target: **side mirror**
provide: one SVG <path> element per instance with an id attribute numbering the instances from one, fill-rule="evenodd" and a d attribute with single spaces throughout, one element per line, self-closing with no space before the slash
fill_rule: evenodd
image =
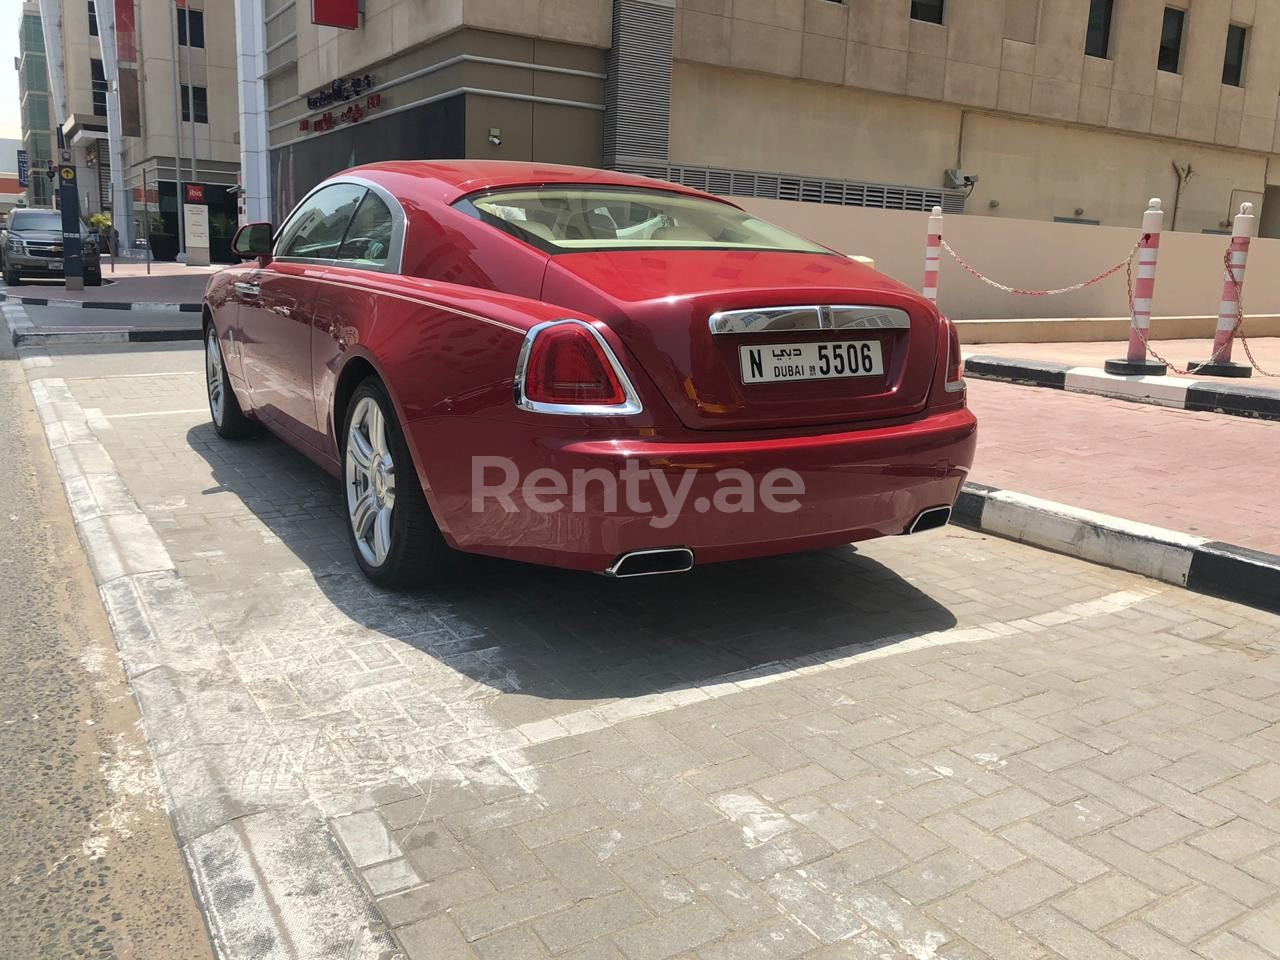
<path id="1" fill-rule="evenodd" d="M 256 222 L 243 225 L 237 231 L 232 241 L 232 251 L 241 259 L 257 259 L 265 260 L 270 258 L 272 249 L 273 229 L 270 223 Z"/>

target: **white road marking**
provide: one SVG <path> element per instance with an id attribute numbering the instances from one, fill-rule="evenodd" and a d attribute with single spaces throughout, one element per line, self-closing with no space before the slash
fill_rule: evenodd
<path id="1" fill-rule="evenodd" d="M 916 635 L 899 634 L 843 646 L 824 652 L 767 663 L 748 670 L 713 678 L 696 687 L 683 687 L 614 702 L 516 726 L 512 731 L 529 743 L 542 743 L 606 727 L 627 720 L 666 712 L 692 702 L 716 698 L 792 678 L 849 667 L 857 663 L 899 655 L 929 647 L 978 642 L 1004 637 L 1042 633 L 1055 625 L 1104 616 L 1131 607 L 1163 592 L 1155 587 L 1113 592 L 1091 601 L 1075 603 L 1033 618 L 990 622 L 972 627 L 958 627 Z"/>
<path id="2" fill-rule="evenodd" d="M 202 408 L 154 411 L 144 411 L 128 413 L 103 415 L 105 420 L 121 420 L 180 415 L 203 414 L 207 415 L 209 411 L 207 407 Z"/>

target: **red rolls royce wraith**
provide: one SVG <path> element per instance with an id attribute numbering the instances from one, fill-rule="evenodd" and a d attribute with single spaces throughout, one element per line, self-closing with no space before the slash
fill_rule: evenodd
<path id="1" fill-rule="evenodd" d="M 210 279 L 204 313 L 209 401 L 214 427 L 225 438 L 244 437 L 263 425 L 340 478 L 356 561 L 371 580 L 402 586 L 443 574 L 457 550 L 628 577 L 686 570 L 696 563 L 763 556 L 927 529 L 944 523 L 974 456 L 976 419 L 968 412 L 956 328 L 919 295 L 865 265 L 757 218 L 730 202 L 683 186 L 607 171 L 530 163 L 409 161 L 358 166 L 311 190 L 281 226 L 246 224 L 233 242 L 245 262 Z"/>

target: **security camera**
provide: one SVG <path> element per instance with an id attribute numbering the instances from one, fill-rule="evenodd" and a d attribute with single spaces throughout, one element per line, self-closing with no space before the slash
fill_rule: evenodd
<path id="1" fill-rule="evenodd" d="M 976 175 L 964 175 L 963 180 L 964 187 L 974 187 L 979 181 L 979 177 Z"/>

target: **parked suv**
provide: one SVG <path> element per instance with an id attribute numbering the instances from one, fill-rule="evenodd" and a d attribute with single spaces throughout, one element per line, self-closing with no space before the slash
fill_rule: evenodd
<path id="1" fill-rule="evenodd" d="M 11 285 L 20 283 L 23 277 L 63 277 L 63 233 L 61 212 L 55 210 L 35 209 L 15 209 L 10 212 L 7 224 L 0 232 L 0 263 L 5 283 Z M 99 245 L 81 222 L 83 270 L 84 280 L 87 285 L 98 286 L 102 281 Z"/>

